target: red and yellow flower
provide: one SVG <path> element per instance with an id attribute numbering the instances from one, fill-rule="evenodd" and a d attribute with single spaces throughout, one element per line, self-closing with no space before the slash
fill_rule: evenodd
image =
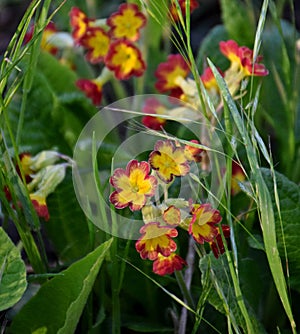
<path id="1" fill-rule="evenodd" d="M 158 222 L 151 222 L 144 225 L 140 230 L 140 232 L 142 235 L 137 241 L 135 246 L 137 251 L 139 252 L 142 259 L 156 260 L 159 254 L 168 257 L 171 253 L 176 251 L 177 247 L 175 241 L 171 239 L 178 236 L 178 232 L 175 228 L 166 226 L 160 226 Z"/>
<path id="2" fill-rule="evenodd" d="M 239 183 L 245 181 L 246 177 L 244 172 L 242 168 L 239 164 L 234 161 L 232 163 L 232 169 L 231 188 L 231 195 L 235 195 L 241 191 L 241 189 L 239 185 Z"/>
<path id="3" fill-rule="evenodd" d="M 76 86 L 85 93 L 86 96 L 92 100 L 93 104 L 97 106 L 101 103 L 102 95 L 102 82 L 97 80 L 98 79 L 89 80 L 91 79 L 78 79 L 76 82 Z"/>
<path id="4" fill-rule="evenodd" d="M 157 79 L 155 86 L 158 91 L 162 93 L 170 91 L 171 95 L 175 97 L 179 97 L 182 93 L 181 89 L 176 81 L 177 77 L 186 78 L 190 71 L 189 67 L 183 57 L 179 54 L 172 54 L 168 56 L 168 57 L 166 62 L 159 64 L 155 72 L 155 76 Z"/>
<path id="5" fill-rule="evenodd" d="M 203 244 L 205 242 L 212 242 L 218 233 L 218 227 L 215 225 L 220 222 L 221 222 L 222 218 L 219 211 L 215 209 L 213 209 L 209 203 L 204 204 L 194 204 L 192 210 L 192 218 L 189 225 L 189 234 L 193 236 L 193 237 L 199 244 Z"/>
<path id="6" fill-rule="evenodd" d="M 34 208 L 38 216 L 42 218 L 46 221 L 48 221 L 50 217 L 48 209 L 46 202 L 46 198 L 40 194 L 38 193 L 33 193 L 29 195 L 32 202 Z"/>
<path id="7" fill-rule="evenodd" d="M 263 64 L 260 63 L 263 57 L 259 56 L 255 61 L 253 58 L 253 51 L 247 47 L 243 46 L 240 47 L 236 42 L 232 40 L 222 41 L 219 44 L 221 53 L 223 53 L 231 62 L 231 69 L 238 71 L 238 70 L 242 71 L 244 76 L 264 76 L 268 75 L 268 71 Z"/>
<path id="8" fill-rule="evenodd" d="M 179 19 L 178 11 L 177 9 L 175 0 L 172 0 L 170 5 L 169 12 L 170 10 L 170 15 L 173 19 L 174 21 L 178 21 Z M 178 0 L 178 3 L 179 5 L 183 16 L 186 16 L 186 1 L 184 0 Z M 197 0 L 190 0 L 190 13 L 191 13 L 200 6 Z"/>
<path id="9" fill-rule="evenodd" d="M 207 90 L 219 90 L 218 84 L 210 67 L 207 67 L 204 71 L 200 78 L 201 78 L 202 82 L 203 82 L 204 86 Z M 218 69 L 220 74 L 223 76 L 224 76 L 221 70 Z"/>
<path id="10" fill-rule="evenodd" d="M 185 145 L 185 155 L 188 161 L 190 161 L 201 162 L 203 153 L 203 149 L 198 148 L 198 147 L 187 145 Z M 201 143 L 197 140 L 190 140 L 190 142 L 195 144 L 199 144 Z"/>
<path id="11" fill-rule="evenodd" d="M 89 28 L 86 33 L 81 39 L 81 45 L 85 47 L 88 51 L 86 55 L 86 59 L 91 63 L 94 64 L 103 61 L 105 56 L 107 55 L 110 45 L 110 38 L 107 32 L 103 29 L 99 27 L 95 27 L 93 28 Z"/>
<path id="12" fill-rule="evenodd" d="M 157 258 L 153 263 L 153 272 L 157 274 L 162 276 L 167 275 L 174 273 L 174 271 L 178 271 L 183 269 L 183 267 L 187 265 L 186 261 L 180 257 L 180 256 L 175 253 L 171 253 L 170 255 L 166 257 L 160 254 L 159 253 Z"/>
<path id="13" fill-rule="evenodd" d="M 149 98 L 145 100 L 145 104 L 143 106 L 142 110 L 144 113 L 158 115 L 162 114 L 166 114 L 167 109 L 160 101 L 155 98 Z M 161 130 L 165 124 L 167 120 L 156 116 L 151 116 L 147 115 L 142 118 L 142 123 L 147 127 L 154 130 Z"/>
<path id="14" fill-rule="evenodd" d="M 45 28 L 42 34 L 41 44 L 40 45 L 41 49 L 52 54 L 52 55 L 56 55 L 58 51 L 58 47 L 51 43 L 51 38 L 56 32 L 57 34 L 57 29 L 54 23 L 53 22 L 49 22 Z M 29 30 L 26 34 L 24 39 L 24 43 L 27 44 L 32 38 L 34 31 L 35 27 L 36 26 L 32 25 Z"/>
<path id="15" fill-rule="evenodd" d="M 145 204 L 148 197 L 152 197 L 154 195 L 157 185 L 157 179 L 153 176 L 149 175 L 150 171 L 150 166 L 146 161 L 139 162 L 136 160 L 131 160 L 127 165 L 126 169 L 119 168 L 115 170 L 110 180 L 111 185 L 116 189 L 110 196 L 110 201 L 116 208 L 120 209 L 124 208 L 128 206 L 133 211 L 140 210 Z"/>
<path id="16" fill-rule="evenodd" d="M 144 27 L 146 23 L 146 18 L 144 14 L 140 11 L 138 5 L 134 4 L 125 3 L 120 5 L 118 11 L 112 14 L 107 20 L 107 24 L 110 28 L 109 32 L 111 36 L 117 39 L 125 38 L 129 40 L 134 41 L 138 40 L 140 36 L 140 29 Z"/>
<path id="17" fill-rule="evenodd" d="M 69 14 L 70 18 L 70 22 L 72 30 L 72 36 L 76 43 L 80 44 L 81 39 L 86 33 L 89 27 L 92 26 L 93 19 L 88 18 L 86 14 L 77 7 L 72 7 L 70 12 Z"/>
<path id="18" fill-rule="evenodd" d="M 175 176 L 185 176 L 190 171 L 190 167 L 187 160 L 185 155 L 185 151 L 183 147 L 176 147 L 172 141 L 168 140 L 164 141 L 160 140 L 155 144 L 154 151 L 150 152 L 149 158 L 149 162 L 151 166 L 156 172 L 160 179 L 166 183 L 171 182 Z"/>
<path id="19" fill-rule="evenodd" d="M 128 79 L 132 76 L 140 76 L 145 72 L 146 65 L 143 59 L 140 51 L 134 44 L 127 40 L 120 40 L 115 41 L 111 43 L 108 53 L 105 58 L 105 64 L 109 69 L 113 71 L 117 79 L 122 80 Z"/>
<path id="20" fill-rule="evenodd" d="M 222 254 L 225 252 L 225 248 L 220 230 L 218 227 L 218 233 L 215 238 L 214 241 L 210 242 L 210 246 L 215 257 L 216 258 L 217 258 Z M 230 227 L 227 225 L 222 225 L 222 231 L 225 239 L 230 237 Z"/>

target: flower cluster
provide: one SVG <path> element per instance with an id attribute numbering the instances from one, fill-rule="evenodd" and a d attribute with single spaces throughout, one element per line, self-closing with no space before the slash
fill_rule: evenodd
<path id="1" fill-rule="evenodd" d="M 46 199 L 64 179 L 67 167 L 70 166 L 70 162 L 60 163 L 55 163 L 61 158 L 69 160 L 68 158 L 54 151 L 42 151 L 33 157 L 30 153 L 23 153 L 19 155 L 19 163 L 16 164 L 16 171 L 26 186 L 33 206 L 38 216 L 46 221 L 48 221 L 50 217 L 46 201 Z M 5 185 L 4 191 L 8 201 L 12 201 L 12 197 L 10 189 Z"/>
<path id="2" fill-rule="evenodd" d="M 141 211 L 144 224 L 139 231 L 141 235 L 135 246 L 142 259 L 148 259 L 153 261 L 153 272 L 159 275 L 171 274 L 176 270 L 180 270 L 186 265 L 186 261 L 177 254 L 177 245 L 174 239 L 178 236 L 178 228 L 185 230 L 200 244 L 208 243 L 216 257 L 226 251 L 222 236 L 229 237 L 229 227 L 225 225 L 220 225 L 222 218 L 219 211 L 215 209 L 208 203 L 193 203 L 191 199 L 174 199 L 168 198 L 168 190 L 176 178 L 187 176 L 190 172 L 192 162 L 196 163 L 201 161 L 202 149 L 196 147 L 197 141 L 193 141 L 193 145 L 181 145 L 170 140 L 158 140 L 149 156 L 148 161 L 142 161 L 132 160 L 127 164 L 126 169 L 118 168 L 114 171 L 109 183 L 116 189 L 110 194 L 110 201 L 118 210 L 127 207 L 132 211 Z M 164 200 L 160 201 L 159 190 L 163 188 Z"/>
<path id="3" fill-rule="evenodd" d="M 133 76 L 140 76 L 145 72 L 146 65 L 143 59 L 142 54 L 136 42 L 139 41 L 141 30 L 146 24 L 146 17 L 139 9 L 139 7 L 135 4 L 124 3 L 119 6 L 118 11 L 113 13 L 105 20 L 95 20 L 88 17 L 78 7 L 73 7 L 70 13 L 70 22 L 72 29 L 72 36 L 76 45 L 84 48 L 86 60 L 92 64 L 102 63 L 104 67 L 100 75 L 94 79 L 80 79 L 77 83 L 78 88 L 84 91 L 88 97 L 90 97 L 96 106 L 100 103 L 102 95 L 102 87 L 108 81 L 112 74 L 119 80 L 126 80 Z"/>
<path id="4" fill-rule="evenodd" d="M 156 82 L 155 87 L 159 93 L 168 93 L 170 96 L 178 98 L 183 101 L 191 104 L 198 110 L 202 108 L 199 98 L 199 94 L 195 80 L 189 78 L 190 72 L 190 66 L 181 54 L 172 54 L 168 56 L 167 61 L 159 64 L 155 72 Z M 221 41 L 219 45 L 221 53 L 230 60 L 231 64 L 229 68 L 224 73 L 219 69 L 220 74 L 222 75 L 230 91 L 233 96 L 237 93 L 243 80 L 250 76 L 264 76 L 268 75 L 268 71 L 262 63 L 262 56 L 258 56 L 255 60 L 253 57 L 253 51 L 245 46 L 240 46 L 232 39 L 227 41 Z M 216 105 L 216 110 L 221 101 L 221 95 L 215 78 L 211 69 L 208 66 L 203 72 L 200 78 L 212 101 Z M 157 129 L 156 122 L 152 123 L 149 119 L 143 124 L 151 128 Z M 160 128 L 164 125 L 163 123 Z"/>

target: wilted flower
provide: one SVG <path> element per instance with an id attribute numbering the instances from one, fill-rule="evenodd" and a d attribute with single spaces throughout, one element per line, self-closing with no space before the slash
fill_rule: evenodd
<path id="1" fill-rule="evenodd" d="M 153 176 L 149 175 L 150 171 L 150 166 L 146 161 L 139 162 L 136 160 L 131 160 L 127 165 L 126 170 L 119 168 L 115 170 L 110 180 L 111 185 L 116 189 L 110 196 L 110 201 L 116 208 L 120 209 L 124 208 L 128 206 L 133 211 L 139 210 L 145 205 L 147 198 L 153 196 L 157 185 L 157 179 Z"/>
<path id="2" fill-rule="evenodd" d="M 161 226 L 156 222 L 151 222 L 144 225 L 140 230 L 140 232 L 142 235 L 137 241 L 135 246 L 137 251 L 139 252 L 142 259 L 156 260 L 159 253 L 167 257 L 178 248 L 175 242 L 172 238 L 176 237 L 178 234 L 177 230 L 174 228 L 166 226 Z"/>
<path id="3" fill-rule="evenodd" d="M 205 240 L 206 242 L 210 242 L 214 240 L 218 233 L 218 227 L 215 225 L 222 220 L 219 210 L 213 209 L 209 203 L 204 204 L 194 204 L 192 211 L 192 218 L 190 222 L 189 228 L 189 232 L 198 243 L 203 244 Z"/>
<path id="4" fill-rule="evenodd" d="M 128 79 L 132 76 L 140 76 L 145 72 L 146 65 L 143 59 L 140 51 L 134 44 L 127 40 L 120 40 L 115 41 L 111 43 L 108 53 L 105 58 L 105 64 L 109 69 L 113 71 L 117 79 L 124 80 Z"/>
<path id="5" fill-rule="evenodd" d="M 118 11 L 114 13 L 107 19 L 107 23 L 110 28 L 109 32 L 111 36 L 117 39 L 124 38 L 134 41 L 138 40 L 140 35 L 140 29 L 144 27 L 146 23 L 146 19 L 145 15 L 141 12 L 136 4 L 129 3 L 125 3 L 120 5 Z"/>
<path id="6" fill-rule="evenodd" d="M 190 167 L 186 158 L 184 148 L 180 147 L 177 147 L 169 140 L 164 141 L 160 140 L 155 144 L 154 151 L 150 152 L 149 158 L 149 162 L 152 168 L 156 170 L 157 174 L 161 180 L 167 183 L 171 182 L 175 176 L 184 176 L 190 171 Z"/>
<path id="7" fill-rule="evenodd" d="M 180 257 L 180 256 L 175 253 L 171 253 L 170 255 L 166 257 L 160 254 L 159 253 L 157 258 L 153 263 L 153 272 L 161 276 L 171 274 L 175 271 L 177 271 L 182 270 L 185 265 L 187 265 L 186 261 Z"/>

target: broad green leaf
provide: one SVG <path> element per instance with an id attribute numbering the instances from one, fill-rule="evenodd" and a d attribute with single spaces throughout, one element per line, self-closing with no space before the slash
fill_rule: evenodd
<path id="1" fill-rule="evenodd" d="M 243 45 L 250 45 L 253 43 L 255 32 L 255 24 L 253 16 L 253 11 L 245 5 L 245 3 L 238 0 L 221 0 L 222 19 L 230 38 Z"/>
<path id="2" fill-rule="evenodd" d="M 61 261 L 73 261 L 83 256 L 87 253 L 91 246 L 89 242 L 89 232 L 87 224 L 87 219 L 80 207 L 75 195 L 72 180 L 69 172 L 68 172 L 64 181 L 59 185 L 54 193 L 49 196 L 47 200 L 50 216 L 50 220 L 45 225 L 45 230 Z"/>
<path id="3" fill-rule="evenodd" d="M 274 193 L 273 178 L 270 169 L 262 169 L 262 171 L 265 181 L 270 192 L 275 214 L 276 230 L 280 255 L 284 258 L 284 246 L 287 252 L 291 287 L 298 290 L 300 293 L 300 283 L 299 279 L 300 275 L 300 255 L 299 251 L 300 237 L 300 187 L 282 174 L 276 172 L 276 177 L 278 193 L 280 204 L 283 232 L 281 229 L 280 219 L 277 211 L 276 214 L 276 206 Z"/>
<path id="4" fill-rule="evenodd" d="M 204 277 L 208 269 L 210 272 L 212 281 L 214 285 L 215 289 L 211 289 L 208 299 L 209 303 L 215 307 L 220 312 L 229 316 L 232 323 L 235 328 L 242 327 L 246 333 L 247 331 L 247 327 L 236 298 L 234 287 L 225 255 L 221 255 L 217 260 L 212 253 L 209 254 L 200 259 L 200 269 L 202 273 L 202 277 Z M 259 322 L 250 305 L 245 300 L 252 325 L 253 330 L 257 333 L 266 333 L 263 327 Z"/>
<path id="5" fill-rule="evenodd" d="M 20 252 L 10 239 L 3 229 L 0 226 L 0 311 L 4 310 L 12 306 L 17 303 L 22 296 L 25 290 L 27 285 L 26 278 L 26 270 L 25 265 L 21 257 Z"/>
<path id="6" fill-rule="evenodd" d="M 57 276 L 43 285 L 38 292 L 21 310 L 13 320 L 9 332 L 19 334 L 36 333 L 59 334 L 74 333 L 78 322 L 104 258 L 112 243 L 112 239 L 110 239 L 85 257 L 79 261 L 73 264 L 67 269 L 61 272 L 62 276 Z"/>

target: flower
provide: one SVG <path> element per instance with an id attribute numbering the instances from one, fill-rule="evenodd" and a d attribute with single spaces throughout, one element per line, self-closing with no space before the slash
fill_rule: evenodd
<path id="1" fill-rule="evenodd" d="M 218 227 L 218 233 L 215 238 L 214 241 L 210 242 L 210 246 L 215 257 L 217 258 L 222 254 L 225 252 L 225 247 L 223 242 L 221 232 L 220 234 L 220 230 Z M 229 238 L 230 236 L 230 227 L 227 225 L 222 225 L 221 229 L 222 227 L 223 234 L 225 238 Z"/>
<path id="2" fill-rule="evenodd" d="M 218 210 L 213 209 L 209 203 L 204 204 L 194 204 L 192 210 L 192 218 L 189 225 L 189 234 L 193 236 L 193 238 L 199 243 L 203 245 L 204 241 L 210 242 L 214 240 L 218 233 L 218 228 L 214 225 L 220 222 L 222 218 Z"/>
<path id="3" fill-rule="evenodd" d="M 103 29 L 99 27 L 95 27 L 93 28 L 89 28 L 86 33 L 81 39 L 81 45 L 88 49 L 88 51 L 86 55 L 86 59 L 91 63 L 94 64 L 104 60 L 104 58 L 108 52 L 110 44 L 110 38 L 107 32 Z"/>
<path id="4" fill-rule="evenodd" d="M 76 7 L 72 7 L 70 13 L 69 12 L 70 19 L 70 23 L 72 30 L 72 36 L 76 43 L 80 45 L 81 38 L 85 35 L 87 30 L 92 24 L 93 20 L 87 17 L 85 13 L 78 8 Z"/>
<path id="5" fill-rule="evenodd" d="M 163 215 L 163 219 L 166 224 L 170 226 L 177 226 L 180 224 L 181 220 L 181 216 L 180 209 L 177 208 L 173 205 L 172 205 L 165 210 L 164 209 Z"/>
<path id="6" fill-rule="evenodd" d="M 117 79 L 122 80 L 128 79 L 132 76 L 141 76 L 146 68 L 146 65 L 142 57 L 140 50 L 133 44 L 127 40 L 117 40 L 111 43 L 108 53 L 105 58 L 105 64 L 109 69 L 113 71 Z"/>
<path id="7" fill-rule="evenodd" d="M 130 39 L 128 40 L 134 41 L 138 40 L 140 36 L 140 29 L 144 27 L 146 23 L 146 18 L 144 14 L 140 12 L 139 7 L 135 4 L 129 4 L 125 3 L 120 5 L 118 11 L 112 14 L 107 20 L 107 24 L 110 28 L 109 32 L 111 36 L 118 39 L 123 38 Z"/>
<path id="8" fill-rule="evenodd" d="M 102 83 L 98 81 L 97 80 L 97 79 L 92 80 L 86 79 L 78 79 L 76 82 L 76 86 L 86 94 L 86 96 L 92 100 L 93 104 L 97 106 L 101 103 L 102 95 Z"/>
<path id="9" fill-rule="evenodd" d="M 155 86 L 158 91 L 162 93 L 170 91 L 172 96 L 177 97 L 181 95 L 182 91 L 178 84 L 175 80 L 179 77 L 186 78 L 190 71 L 189 67 L 183 57 L 179 54 L 172 54 L 168 56 L 168 57 L 166 62 L 159 64 L 155 72 L 155 76 L 157 79 Z"/>
<path id="10" fill-rule="evenodd" d="M 170 15 L 176 23 L 176 21 L 179 21 L 179 16 L 178 11 L 176 5 L 176 1 L 174 0 L 172 0 L 170 5 L 169 12 L 170 10 Z M 179 5 L 183 16 L 186 16 L 186 1 L 184 0 L 178 0 L 178 3 Z M 199 4 L 197 0 L 190 0 L 190 13 L 192 13 L 195 9 L 199 7 Z"/>
<path id="11" fill-rule="evenodd" d="M 239 164 L 234 161 L 232 163 L 232 169 L 231 188 L 231 195 L 235 195 L 241 191 L 241 189 L 239 185 L 239 182 L 243 182 L 246 179 L 245 174 L 242 168 Z"/>
<path id="12" fill-rule="evenodd" d="M 52 54 L 52 55 L 56 55 L 58 51 L 58 49 L 51 41 L 52 36 L 57 32 L 57 28 L 53 22 L 49 22 L 45 28 L 42 34 L 41 44 L 40 45 L 41 49 Z M 24 43 L 26 44 L 32 39 L 35 27 L 36 26 L 32 25 L 29 30 L 26 34 L 24 39 Z"/>
<path id="13" fill-rule="evenodd" d="M 153 196 L 156 189 L 157 183 L 157 179 L 153 176 L 149 175 L 150 171 L 150 166 L 146 161 L 139 162 L 136 160 L 131 160 L 127 165 L 126 170 L 121 168 L 117 168 L 114 172 L 110 180 L 111 185 L 116 189 L 110 196 L 110 201 L 116 208 L 120 209 L 124 208 L 128 206 L 133 211 L 139 210 L 145 205 L 147 197 Z"/>
<path id="14" fill-rule="evenodd" d="M 204 71 L 200 78 L 201 78 L 202 82 L 203 82 L 204 86 L 207 90 L 219 90 L 218 84 L 210 67 L 207 67 Z M 218 69 L 219 72 L 223 77 L 224 75 L 220 69 Z"/>
<path id="15" fill-rule="evenodd" d="M 203 153 L 203 150 L 194 146 L 186 145 L 185 146 L 185 155 L 187 159 L 188 160 L 190 161 L 201 162 Z M 190 140 L 191 143 L 199 144 L 201 143 L 197 140 Z"/>
<path id="16" fill-rule="evenodd" d="M 160 254 L 159 253 L 157 258 L 153 263 L 153 272 L 161 276 L 171 274 L 175 271 L 182 270 L 183 267 L 187 264 L 185 260 L 175 253 L 172 253 L 167 257 L 164 256 Z"/>
<path id="17" fill-rule="evenodd" d="M 143 112 L 149 114 L 154 114 L 158 115 L 161 114 L 165 114 L 167 109 L 166 108 L 160 101 L 155 98 L 149 98 L 147 99 L 146 99 L 142 109 Z M 167 120 L 159 117 L 152 116 L 146 115 L 148 116 L 143 116 L 142 121 L 143 124 L 147 127 L 154 130 L 161 130 L 165 124 Z"/>
<path id="18" fill-rule="evenodd" d="M 46 202 L 46 198 L 37 192 L 35 193 L 30 194 L 30 198 L 31 200 L 35 210 L 39 217 L 44 218 L 45 221 L 48 221 L 50 217 L 48 209 Z"/>
<path id="19" fill-rule="evenodd" d="M 222 41 L 219 44 L 221 53 L 223 53 L 231 62 L 231 69 L 236 71 L 241 70 L 244 76 L 264 76 L 268 75 L 268 71 L 263 64 L 259 62 L 263 59 L 259 55 L 255 61 L 253 58 L 253 51 L 248 48 L 249 47 L 243 46 L 239 47 L 239 46 L 236 42 L 232 40 Z"/>
<path id="20" fill-rule="evenodd" d="M 139 252 L 142 259 L 156 260 L 159 253 L 167 257 L 178 248 L 175 242 L 172 238 L 176 237 L 178 234 L 177 230 L 174 228 L 166 226 L 160 226 L 158 222 L 151 222 L 144 225 L 140 230 L 140 232 L 142 235 L 138 240 L 135 245 L 137 251 Z"/>
<path id="21" fill-rule="evenodd" d="M 22 176 L 21 169 L 23 173 L 26 183 L 29 183 L 32 179 L 31 174 L 34 172 L 32 168 L 31 167 L 32 161 L 32 157 L 30 153 L 25 152 L 20 154 L 19 155 L 20 165 L 18 165 L 16 166 L 16 170 L 19 176 L 21 177 Z"/>
<path id="22" fill-rule="evenodd" d="M 161 180 L 167 183 L 171 182 L 175 176 L 182 176 L 186 175 L 189 171 L 190 167 L 186 158 L 184 148 L 180 147 L 175 147 L 172 141 L 168 140 L 164 141 L 160 140 L 155 143 L 154 151 L 151 152 L 149 156 L 149 162 L 152 168 L 156 170 L 157 174 Z"/>

